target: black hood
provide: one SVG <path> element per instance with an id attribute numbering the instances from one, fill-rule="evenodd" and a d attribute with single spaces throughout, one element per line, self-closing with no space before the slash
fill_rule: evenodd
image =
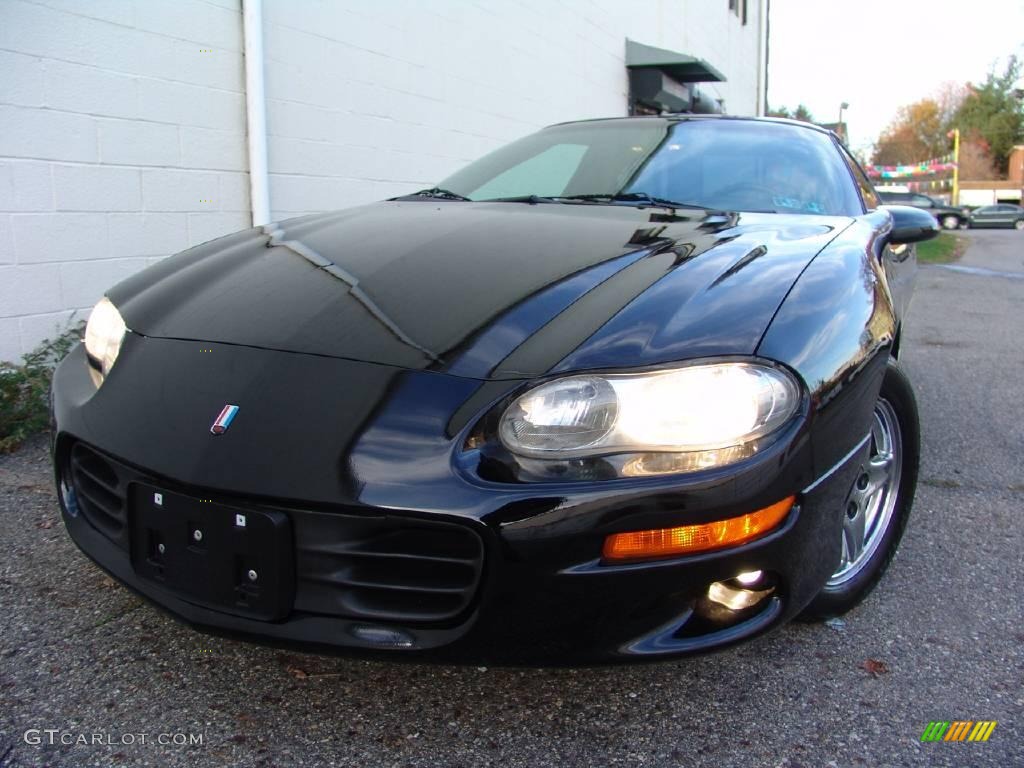
<path id="1" fill-rule="evenodd" d="M 516 378 L 577 369 L 648 365 L 706 355 L 751 354 L 784 297 L 808 262 L 852 220 L 839 217 L 720 213 L 631 206 L 395 201 L 296 219 L 238 233 L 188 250 L 132 277 L 108 293 L 132 331 L 148 336 L 245 345 L 439 371 L 472 378 Z"/>

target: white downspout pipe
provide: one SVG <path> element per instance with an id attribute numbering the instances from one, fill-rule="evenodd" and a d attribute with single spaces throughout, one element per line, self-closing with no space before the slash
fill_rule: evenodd
<path id="1" fill-rule="evenodd" d="M 246 80 L 247 134 L 252 225 L 259 226 L 269 223 L 271 219 L 269 195 L 269 178 L 267 154 L 267 141 L 263 41 L 262 0 L 242 0 L 243 18 L 244 55 Z"/>
<path id="2" fill-rule="evenodd" d="M 756 110 L 756 116 L 765 116 L 769 108 L 767 99 L 768 79 L 768 68 L 770 61 L 770 12 L 771 0 L 759 0 L 758 7 L 759 30 L 758 51 L 757 105 Z"/>

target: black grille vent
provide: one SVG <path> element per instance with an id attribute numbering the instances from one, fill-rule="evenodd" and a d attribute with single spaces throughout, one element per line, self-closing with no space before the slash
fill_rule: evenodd
<path id="1" fill-rule="evenodd" d="M 360 508 L 359 514 L 317 512 L 261 503 L 259 507 L 285 512 L 291 520 L 295 546 L 296 588 L 294 610 L 380 622 L 444 623 L 455 621 L 470 607 L 481 580 L 484 556 L 483 539 L 466 524 L 410 517 L 373 508 Z M 120 463 L 85 444 L 76 442 L 71 448 L 67 466 L 81 513 L 94 527 L 118 545 L 128 550 L 130 541 L 127 511 L 128 485 L 139 482 L 175 490 L 177 486 Z M 182 489 L 184 493 L 200 496 L 211 492 Z"/>
<path id="2" fill-rule="evenodd" d="M 118 543 L 126 542 L 127 513 L 126 508 L 127 483 L 123 481 L 113 463 L 94 450 L 81 443 L 76 443 L 71 450 L 70 461 L 70 472 L 79 508 L 88 521 L 103 534 Z"/>
<path id="3" fill-rule="evenodd" d="M 297 554 L 297 593 L 295 607 L 299 610 L 373 620 L 411 622 L 442 622 L 454 619 L 469 606 L 480 580 L 484 547 L 479 536 L 467 527 L 451 523 L 386 516 L 365 517 L 350 515 L 307 513 L 294 517 Z"/>

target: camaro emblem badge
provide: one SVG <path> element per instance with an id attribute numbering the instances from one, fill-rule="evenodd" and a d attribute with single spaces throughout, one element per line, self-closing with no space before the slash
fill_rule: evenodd
<path id="1" fill-rule="evenodd" d="M 224 407 L 211 427 L 210 432 L 214 435 L 220 435 L 225 433 L 239 410 L 239 405 L 224 405 Z"/>

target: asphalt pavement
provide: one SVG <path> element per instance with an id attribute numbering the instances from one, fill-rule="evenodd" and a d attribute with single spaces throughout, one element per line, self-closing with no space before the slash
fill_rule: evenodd
<path id="1" fill-rule="evenodd" d="M 960 265 L 988 271 L 977 274 L 934 266 L 922 266 L 903 344 L 905 364 L 918 389 L 923 427 L 923 464 L 915 509 L 899 554 L 876 593 L 839 622 L 789 625 L 757 641 L 717 654 L 668 663 L 573 670 L 423 666 L 299 654 L 205 636 L 176 622 L 114 583 L 77 551 L 63 530 L 51 484 L 44 438 L 0 459 L 0 766 L 552 766 L 1024 766 L 1024 601 L 1020 595 L 1024 567 L 1024 351 L 1024 231 L 964 232 L 972 243 Z M 985 743 L 920 742 L 921 733 L 932 720 L 995 720 L 998 724 Z"/>

